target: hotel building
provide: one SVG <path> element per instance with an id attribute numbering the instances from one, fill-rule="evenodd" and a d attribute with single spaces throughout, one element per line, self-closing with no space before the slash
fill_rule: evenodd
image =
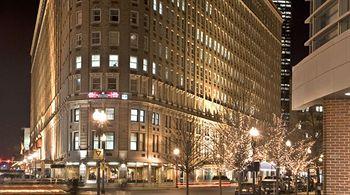
<path id="1" fill-rule="evenodd" d="M 174 168 L 162 158 L 162 154 L 172 152 L 171 135 L 180 125 L 191 118 L 204 125 L 217 121 L 218 116 L 225 112 L 250 116 L 257 120 L 261 126 L 270 122 L 274 114 L 280 115 L 280 86 L 281 32 L 282 18 L 271 0 L 254 1 L 244 0 L 93 0 L 41 0 L 31 50 L 32 61 L 31 78 L 31 147 L 42 176 L 70 178 L 81 178 L 87 182 L 94 182 L 96 178 L 96 162 L 93 158 L 93 150 L 102 146 L 98 141 L 100 129 L 106 136 L 105 158 L 108 165 L 107 174 L 109 180 L 127 178 L 129 182 L 151 182 L 164 183 L 174 181 Z M 91 117 L 96 110 L 104 110 L 107 115 L 107 123 L 101 128 Z M 200 170 L 194 180 L 212 179 L 210 170 Z"/>

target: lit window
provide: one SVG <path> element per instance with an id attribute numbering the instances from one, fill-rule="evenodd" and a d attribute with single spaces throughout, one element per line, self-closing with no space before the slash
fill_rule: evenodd
<path id="1" fill-rule="evenodd" d="M 109 32 L 109 46 L 119 46 L 119 32 L 117 31 L 113 31 Z"/>
<path id="2" fill-rule="evenodd" d="M 107 120 L 114 120 L 115 113 L 115 109 L 113 108 L 106 108 L 106 112 L 105 110 L 107 116 Z"/>
<path id="3" fill-rule="evenodd" d="M 77 56 L 76 59 L 76 69 L 81 69 L 82 65 L 82 57 L 81 56 Z"/>
<path id="4" fill-rule="evenodd" d="M 153 10 L 156 11 L 157 11 L 157 0 L 153 0 Z"/>
<path id="5" fill-rule="evenodd" d="M 138 48 L 138 34 L 136 33 L 131 33 L 130 36 L 130 47 L 133 48 Z"/>
<path id="6" fill-rule="evenodd" d="M 101 33 L 98 31 L 94 32 L 92 32 L 91 35 L 91 42 L 92 46 L 100 45 L 101 43 Z"/>
<path id="7" fill-rule="evenodd" d="M 93 143 L 93 149 L 98 149 L 99 148 L 99 144 L 98 140 L 99 142 L 99 137 L 96 132 L 97 131 L 92 131 L 92 135 L 93 141 L 92 139 Z"/>
<path id="8" fill-rule="evenodd" d="M 147 59 L 143 59 L 143 71 L 147 72 L 148 60 Z"/>
<path id="9" fill-rule="evenodd" d="M 130 68 L 133 69 L 137 69 L 137 57 L 135 56 L 130 56 Z"/>
<path id="10" fill-rule="evenodd" d="M 79 132 L 73 132 L 73 141 L 72 139 L 73 143 L 73 149 L 75 150 L 79 150 Z"/>
<path id="11" fill-rule="evenodd" d="M 114 68 L 118 67 L 119 57 L 118 55 L 109 55 L 109 67 L 113 67 Z"/>
<path id="12" fill-rule="evenodd" d="M 120 16 L 119 9 L 110 9 L 110 22 L 113 23 L 118 23 L 119 21 Z"/>
<path id="13" fill-rule="evenodd" d="M 159 2 L 159 12 L 162 16 L 163 12 L 163 9 L 162 2 Z"/>
<path id="14" fill-rule="evenodd" d="M 75 82 L 74 87 L 75 85 L 75 91 L 80 91 L 81 87 L 81 79 L 79 78 L 75 78 Z"/>
<path id="15" fill-rule="evenodd" d="M 152 64 L 152 74 L 155 75 L 156 73 L 156 63 L 154 61 Z"/>
<path id="16" fill-rule="evenodd" d="M 137 122 L 138 120 L 138 110 L 136 109 L 131 109 L 131 121 L 133 122 Z"/>
<path id="17" fill-rule="evenodd" d="M 106 136 L 105 147 L 106 150 L 113 150 L 114 148 L 115 136 L 113 132 L 106 132 L 105 135 Z"/>
<path id="18" fill-rule="evenodd" d="M 152 124 L 155 125 L 159 125 L 159 114 L 157 113 L 152 113 Z"/>
<path id="19" fill-rule="evenodd" d="M 92 9 L 92 21 L 93 23 L 97 23 L 101 22 L 101 10 L 99 9 Z"/>
<path id="20" fill-rule="evenodd" d="M 73 121 L 75 122 L 79 122 L 80 118 L 80 110 L 77 108 L 73 110 Z"/>
<path id="21" fill-rule="evenodd" d="M 145 123 L 145 111 L 143 110 L 139 110 L 139 121 L 143 123 L 144 121 Z"/>
<path id="22" fill-rule="evenodd" d="M 137 150 L 137 145 L 138 145 L 137 141 L 139 140 L 137 140 L 138 134 L 136 133 L 131 133 L 130 136 L 130 150 L 135 151 Z"/>
<path id="23" fill-rule="evenodd" d="M 92 55 L 91 62 L 91 66 L 94 67 L 100 67 L 100 55 Z"/>

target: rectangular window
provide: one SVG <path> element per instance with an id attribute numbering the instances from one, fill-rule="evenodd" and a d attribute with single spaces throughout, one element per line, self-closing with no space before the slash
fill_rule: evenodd
<path id="1" fill-rule="evenodd" d="M 131 11 L 130 14 L 130 24 L 136 26 L 138 26 L 138 12 L 136 11 Z"/>
<path id="2" fill-rule="evenodd" d="M 92 19 L 91 17 L 92 23 L 97 23 L 101 22 L 101 9 L 92 9 Z"/>
<path id="3" fill-rule="evenodd" d="M 118 67 L 119 63 L 118 65 L 119 61 L 119 56 L 117 55 L 109 55 L 109 67 L 113 67 L 114 68 Z"/>
<path id="4" fill-rule="evenodd" d="M 144 51 L 148 51 L 148 37 L 144 36 Z"/>
<path id="5" fill-rule="evenodd" d="M 91 66 L 94 67 L 100 67 L 100 55 L 92 55 L 91 60 Z"/>
<path id="6" fill-rule="evenodd" d="M 143 71 L 147 72 L 148 60 L 147 59 L 143 59 Z"/>
<path id="7" fill-rule="evenodd" d="M 152 74 L 155 75 L 156 73 L 156 63 L 154 61 L 152 64 Z"/>
<path id="8" fill-rule="evenodd" d="M 133 93 L 137 93 L 138 89 L 138 82 L 137 78 L 131 78 L 130 81 L 130 91 Z"/>
<path id="9" fill-rule="evenodd" d="M 79 150 L 79 132 L 73 132 L 73 141 L 72 139 L 73 143 L 73 150 Z"/>
<path id="10" fill-rule="evenodd" d="M 145 111 L 143 110 L 139 110 L 139 121 L 143 123 L 145 122 Z"/>
<path id="11" fill-rule="evenodd" d="M 159 114 L 157 113 L 152 113 L 152 124 L 155 125 L 159 125 Z"/>
<path id="12" fill-rule="evenodd" d="M 135 151 L 137 151 L 138 147 L 137 144 L 138 146 L 138 133 L 131 133 L 130 138 L 130 150 Z"/>
<path id="13" fill-rule="evenodd" d="M 109 46 L 119 46 L 119 32 L 117 31 L 110 31 L 109 34 Z"/>
<path id="14" fill-rule="evenodd" d="M 115 114 L 115 109 L 113 108 L 106 108 L 106 112 L 105 110 L 107 116 L 107 120 L 111 120 L 109 121 L 114 120 Z"/>
<path id="15" fill-rule="evenodd" d="M 153 0 L 153 10 L 156 11 L 157 11 L 157 0 Z"/>
<path id="16" fill-rule="evenodd" d="M 101 78 L 99 77 L 93 77 L 92 80 L 92 85 L 91 89 L 94 91 L 98 91 L 101 90 Z"/>
<path id="17" fill-rule="evenodd" d="M 135 56 L 130 56 L 130 68 L 133 69 L 137 69 L 137 57 Z"/>
<path id="18" fill-rule="evenodd" d="M 153 139 L 152 150 L 154 152 L 159 152 L 159 136 L 157 135 L 153 135 Z"/>
<path id="19" fill-rule="evenodd" d="M 139 136 L 139 150 L 141 151 L 145 151 L 145 134 L 144 133 L 140 133 Z"/>
<path id="20" fill-rule="evenodd" d="M 101 33 L 98 31 L 94 32 L 92 32 L 91 35 L 91 44 L 92 46 L 96 46 L 101 44 Z"/>
<path id="21" fill-rule="evenodd" d="M 117 78 L 115 77 L 108 77 L 107 80 L 107 86 L 108 90 L 117 90 Z"/>
<path id="22" fill-rule="evenodd" d="M 77 56 L 76 59 L 76 63 L 74 64 L 76 64 L 75 68 L 78 70 L 79 69 L 81 69 L 82 65 L 82 57 L 81 56 Z"/>
<path id="23" fill-rule="evenodd" d="M 138 34 L 136 33 L 131 33 L 130 36 L 130 47 L 132 48 L 136 48 L 137 50 L 138 46 Z"/>
<path id="24" fill-rule="evenodd" d="M 109 19 L 111 23 L 119 23 L 120 14 L 119 9 L 110 9 L 109 12 L 109 17 L 110 15 Z"/>
<path id="25" fill-rule="evenodd" d="M 77 11 L 76 14 L 76 25 L 78 26 L 82 25 L 82 11 Z"/>
<path id="26" fill-rule="evenodd" d="M 76 48 L 77 48 L 81 47 L 82 43 L 82 34 L 80 33 L 78 34 L 76 34 Z"/>
<path id="27" fill-rule="evenodd" d="M 97 131 L 92 131 L 92 135 L 93 149 L 98 149 L 99 147 L 99 141 L 98 143 L 99 138 L 96 132 Z"/>
<path id="28" fill-rule="evenodd" d="M 75 122 L 79 122 L 80 118 L 80 112 L 79 108 L 75 108 L 77 109 L 74 109 L 73 114 L 73 121 Z"/>
<path id="29" fill-rule="evenodd" d="M 131 121 L 133 122 L 137 122 L 138 120 L 138 110 L 136 109 L 131 109 Z"/>
<path id="30" fill-rule="evenodd" d="M 75 87 L 75 91 L 80 91 L 81 87 L 81 79 L 79 78 L 75 78 L 74 87 Z"/>
<path id="31" fill-rule="evenodd" d="M 114 142 L 115 138 L 115 134 L 112 132 L 106 132 L 105 135 L 106 136 L 105 147 L 106 150 L 112 150 L 114 149 L 115 141 Z"/>
<path id="32" fill-rule="evenodd" d="M 163 9 L 162 2 L 159 2 L 159 12 L 162 16 L 163 12 Z"/>

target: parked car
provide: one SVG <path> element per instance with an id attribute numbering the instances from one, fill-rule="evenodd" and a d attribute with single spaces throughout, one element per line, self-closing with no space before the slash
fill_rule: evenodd
<path id="1" fill-rule="evenodd" d="M 257 185 L 255 189 L 255 194 L 253 188 L 253 184 L 251 183 L 242 183 L 241 186 L 242 192 L 239 194 L 244 195 L 252 195 L 257 194 L 259 190 L 258 187 Z M 239 193 L 238 189 L 239 190 L 238 188 L 235 192 L 235 195 L 238 195 Z"/>
<path id="2" fill-rule="evenodd" d="M 230 183 L 230 181 L 227 177 L 227 176 L 222 175 L 221 178 L 221 180 L 222 184 L 226 183 L 224 184 Z M 211 181 L 218 184 L 220 181 L 220 176 L 214 176 Z"/>

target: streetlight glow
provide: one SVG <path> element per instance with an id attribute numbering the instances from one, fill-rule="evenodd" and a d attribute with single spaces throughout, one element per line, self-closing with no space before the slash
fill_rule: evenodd
<path id="1" fill-rule="evenodd" d="M 177 156 L 180 154 L 180 150 L 177 148 L 176 148 L 173 150 L 173 154 Z"/>
<path id="2" fill-rule="evenodd" d="M 292 146 L 292 142 L 289 140 L 286 141 L 286 146 L 291 147 Z"/>
<path id="3" fill-rule="evenodd" d="M 103 123 L 107 121 L 107 116 L 105 112 L 103 110 L 101 111 L 97 109 L 96 109 L 94 113 L 93 114 L 93 118 L 94 120 L 100 122 L 98 123 Z"/>
<path id="4" fill-rule="evenodd" d="M 260 135 L 260 133 L 258 129 L 254 127 L 252 127 L 249 132 L 249 133 L 252 137 L 256 137 Z"/>

